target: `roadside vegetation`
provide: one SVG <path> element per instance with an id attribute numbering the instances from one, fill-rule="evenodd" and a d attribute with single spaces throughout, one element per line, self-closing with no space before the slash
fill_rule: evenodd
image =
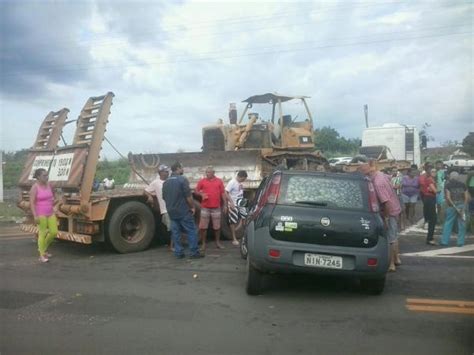
<path id="1" fill-rule="evenodd" d="M 16 152 L 5 152 L 3 156 L 3 181 L 5 189 L 10 189 L 16 187 L 27 158 L 28 150 L 24 149 Z M 114 177 L 116 185 L 121 185 L 127 182 L 130 174 L 130 168 L 127 159 L 110 160 L 104 159 L 98 163 L 96 177 L 101 182 L 105 177 L 110 176 Z"/>
<path id="2" fill-rule="evenodd" d="M 11 202 L 0 202 L 0 222 L 13 222 L 18 220 L 25 216 L 24 215 L 23 211 L 19 209 L 16 205 L 16 202 L 15 202 L 9 201 Z"/>

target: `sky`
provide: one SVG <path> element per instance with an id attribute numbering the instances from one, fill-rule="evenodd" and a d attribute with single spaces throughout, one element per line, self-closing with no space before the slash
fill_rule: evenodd
<path id="1" fill-rule="evenodd" d="M 360 138 L 365 125 L 363 105 L 368 104 L 370 126 L 394 123 L 414 125 L 421 129 L 425 123 L 429 123 L 430 148 L 450 141 L 461 141 L 474 128 L 473 61 L 473 40 L 474 6 L 472 1 L 386 1 L 382 0 L 302 2 L 252 1 L 122 1 L 118 0 L 74 1 L 42 1 L 0 0 L 0 113 L 1 123 L 0 150 L 11 151 L 32 147 L 41 122 L 48 113 L 66 107 L 70 109 L 69 119 L 75 119 L 88 98 L 112 91 L 115 95 L 106 136 L 122 154 L 188 151 L 200 151 L 202 144 L 201 127 L 216 123 L 219 118 L 227 120 L 229 103 L 236 102 L 239 116 L 245 106 L 241 101 L 253 95 L 274 92 L 287 95 L 307 95 L 316 128 L 330 126 L 347 138 Z M 119 155 L 104 141 L 101 158 L 116 159 Z M 67 125 L 63 136 L 68 143 L 72 140 L 74 125 Z M 288 104 L 289 113 L 302 114 L 302 104 Z"/>

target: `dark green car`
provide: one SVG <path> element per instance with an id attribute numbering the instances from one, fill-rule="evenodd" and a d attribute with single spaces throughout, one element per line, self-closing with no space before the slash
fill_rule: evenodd
<path id="1" fill-rule="evenodd" d="M 247 257 L 247 270 L 246 293 L 253 295 L 263 293 L 263 277 L 265 273 L 287 273 L 296 272 L 353 276 L 359 278 L 364 289 L 373 294 L 380 294 L 383 290 L 389 263 L 389 244 L 383 230 L 383 225 L 373 185 L 369 180 L 360 174 L 289 171 L 277 171 L 262 182 L 251 205 L 242 247 L 243 254 Z"/>

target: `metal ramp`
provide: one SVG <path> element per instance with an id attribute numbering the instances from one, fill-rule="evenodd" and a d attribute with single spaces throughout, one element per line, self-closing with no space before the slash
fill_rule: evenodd
<path id="1" fill-rule="evenodd" d="M 81 145 L 85 144 L 95 146 L 96 141 L 99 141 L 99 147 L 103 139 L 106 130 L 105 130 L 110 112 L 110 108 L 112 104 L 113 93 L 110 92 L 105 95 L 96 97 L 90 97 L 84 106 L 78 118 L 77 123 L 76 131 L 74 136 L 73 145 Z"/>
<path id="2" fill-rule="evenodd" d="M 55 112 L 51 111 L 46 117 L 41 125 L 36 139 L 31 149 L 32 150 L 42 150 L 46 151 L 49 150 L 51 151 L 57 148 L 69 111 L 66 107 L 60 110 Z"/>
<path id="3" fill-rule="evenodd" d="M 87 158 L 83 173 L 82 179 L 80 186 L 81 205 L 87 205 L 91 195 L 94 177 L 96 172 L 97 163 L 98 163 L 103 142 L 114 95 L 111 91 L 106 94 L 101 96 L 89 98 L 83 108 L 77 120 L 77 124 L 72 146 L 80 147 L 87 147 Z"/>

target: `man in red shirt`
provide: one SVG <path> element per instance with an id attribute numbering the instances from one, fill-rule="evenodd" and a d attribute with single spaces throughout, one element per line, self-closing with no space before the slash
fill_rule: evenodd
<path id="1" fill-rule="evenodd" d="M 201 206 L 201 210 L 199 227 L 200 231 L 200 237 L 202 244 L 202 250 L 206 250 L 206 235 L 210 220 L 212 220 L 212 224 L 217 248 L 222 249 L 224 248 L 220 242 L 221 216 L 221 204 L 223 207 L 225 212 L 227 204 L 227 197 L 225 191 L 224 185 L 221 179 L 215 176 L 215 172 L 213 166 L 206 167 L 206 177 L 200 180 L 197 185 L 195 191 L 202 197 Z"/>
<path id="2" fill-rule="evenodd" d="M 425 195 L 430 194 L 429 191 L 429 185 L 428 180 L 432 166 L 432 165 L 428 162 L 424 164 L 424 170 L 420 175 L 419 177 L 420 195 L 423 205 L 423 212 L 424 222 L 423 227 L 425 227 L 425 224 L 428 223 L 429 217 L 428 205 L 425 202 Z"/>

